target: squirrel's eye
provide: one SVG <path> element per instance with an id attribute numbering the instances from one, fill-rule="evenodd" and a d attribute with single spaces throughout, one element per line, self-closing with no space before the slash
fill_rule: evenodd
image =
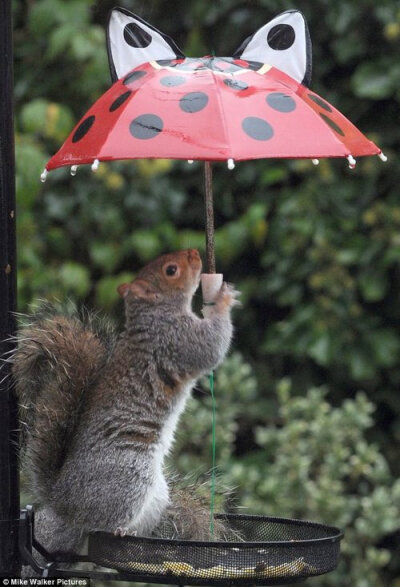
<path id="1" fill-rule="evenodd" d="M 177 265 L 168 265 L 166 269 L 166 274 L 167 276 L 171 276 L 175 275 L 175 274 L 177 270 Z"/>

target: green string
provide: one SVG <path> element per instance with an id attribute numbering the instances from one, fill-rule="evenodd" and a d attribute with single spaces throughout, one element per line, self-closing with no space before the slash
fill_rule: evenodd
<path id="1" fill-rule="evenodd" d="M 214 390 L 214 375 L 212 371 L 209 376 L 210 386 L 210 390 L 212 401 L 212 458 L 211 481 L 211 490 L 210 513 L 210 530 L 211 538 L 215 537 L 214 536 L 214 519 L 215 497 L 216 471 L 216 406 Z"/>

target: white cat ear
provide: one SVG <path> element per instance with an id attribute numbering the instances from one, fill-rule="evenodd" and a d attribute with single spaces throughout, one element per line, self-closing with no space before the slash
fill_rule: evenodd
<path id="1" fill-rule="evenodd" d="M 304 85 L 309 86 L 311 82 L 312 58 L 312 45 L 306 21 L 301 12 L 294 10 L 289 10 L 279 15 L 245 40 L 234 54 L 235 58 L 269 64 L 279 69 Z"/>
<path id="2" fill-rule="evenodd" d="M 110 69 L 113 82 L 120 78 L 130 71 L 143 63 L 155 60 L 164 60 L 184 58 L 183 54 L 171 38 L 159 31 L 136 15 L 121 7 L 116 7 L 110 11 L 107 32 L 107 46 Z"/>

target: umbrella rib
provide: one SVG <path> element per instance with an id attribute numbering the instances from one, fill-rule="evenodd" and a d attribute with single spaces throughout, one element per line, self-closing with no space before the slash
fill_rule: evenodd
<path id="1" fill-rule="evenodd" d="M 225 118 L 225 114 L 221 98 L 221 94 L 219 86 L 217 82 L 218 79 L 213 70 L 211 68 L 211 75 L 213 79 L 214 85 L 216 89 L 216 95 L 219 109 L 221 116 L 222 123 L 224 135 L 224 141 L 227 148 L 226 150 L 230 153 L 227 159 L 233 158 L 228 128 L 229 128 L 226 122 Z"/>

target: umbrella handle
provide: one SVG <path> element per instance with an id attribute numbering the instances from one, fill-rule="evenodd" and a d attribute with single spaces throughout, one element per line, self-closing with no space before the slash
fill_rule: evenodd
<path id="1" fill-rule="evenodd" d="M 223 274 L 217 273 L 209 274 L 211 273 L 203 273 L 201 276 L 201 284 L 204 308 L 203 309 L 203 314 L 206 318 L 207 308 L 215 305 L 215 301 L 221 288 L 223 281 Z"/>
<path id="2" fill-rule="evenodd" d="M 206 248 L 206 263 L 207 273 L 212 274 L 216 272 L 215 255 L 214 215 L 213 202 L 212 170 L 211 161 L 205 161 L 204 166 L 204 190 L 205 212 L 205 226 Z"/>

